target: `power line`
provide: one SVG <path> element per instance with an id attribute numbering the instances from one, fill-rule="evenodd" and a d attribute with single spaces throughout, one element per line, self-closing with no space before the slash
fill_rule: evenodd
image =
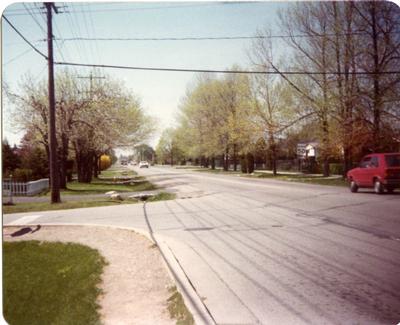
<path id="1" fill-rule="evenodd" d="M 92 12 L 96 12 L 100 13 L 102 12 L 123 11 L 142 11 L 151 10 L 178 9 L 182 9 L 194 7 L 201 7 L 213 5 L 222 5 L 219 3 L 208 3 L 204 4 L 194 4 L 182 6 L 183 5 L 177 6 L 161 6 L 153 7 L 131 8 L 110 8 L 98 9 L 78 10 L 66 11 L 64 12 L 73 13 Z M 12 16 L 27 15 L 27 13 L 21 12 L 24 9 L 9 9 L 11 10 L 7 10 L 8 14 L 8 16 Z"/>
<path id="2" fill-rule="evenodd" d="M 65 17 L 66 17 L 67 24 L 71 27 L 70 28 L 72 35 L 79 35 L 75 33 L 74 26 L 74 24 L 71 13 L 70 15 L 68 12 Z M 84 52 L 80 42 L 76 43 L 74 43 L 77 50 L 76 52 L 81 59 L 83 58 L 83 52 Z"/>
<path id="3" fill-rule="evenodd" d="M 23 56 L 33 50 L 31 49 L 33 48 L 29 48 L 23 52 L 19 54 L 13 58 L 9 60 L 3 64 L 5 66 L 14 61 Z"/>
<path id="4" fill-rule="evenodd" d="M 38 21 L 34 15 L 33 10 L 31 13 L 31 9 L 24 3 L 23 4 L 24 8 L 26 9 L 32 18 L 42 31 L 43 31 L 44 35 L 46 35 L 46 31 Z"/>
<path id="5" fill-rule="evenodd" d="M 95 46 L 96 50 L 95 52 L 97 56 L 98 62 L 102 62 L 102 53 L 99 48 L 98 43 L 100 42 L 95 41 Z M 96 31 L 92 15 L 94 14 L 90 13 L 88 14 L 91 26 L 93 32 L 93 36 L 96 37 Z M 101 69 L 101 70 L 104 75 L 104 69 Z"/>
<path id="6" fill-rule="evenodd" d="M 48 58 L 47 56 L 40 51 L 28 40 L 23 36 L 9 20 L 3 14 L 3 17 L 5 20 L 19 36 L 27 43 L 39 54 L 47 60 Z"/>
<path id="7" fill-rule="evenodd" d="M 222 37 L 185 37 L 177 38 L 179 37 L 156 38 L 133 38 L 129 37 L 125 38 L 106 38 L 102 37 L 96 38 L 83 37 L 75 38 L 63 38 L 62 41 L 74 41 L 78 40 L 91 41 L 187 41 L 210 40 L 231 40 L 250 39 L 254 39 L 273 38 L 273 37 L 277 38 L 290 37 L 288 36 L 274 36 L 270 37 L 264 36 L 224 36 Z"/>
<path id="8" fill-rule="evenodd" d="M 343 75 L 346 73 L 338 72 L 328 72 L 306 71 L 265 71 L 243 70 L 222 70 L 200 69 L 191 69 L 169 68 L 147 67 L 122 66 L 116 65 L 84 64 L 86 63 L 60 62 L 54 62 L 54 64 L 59 65 L 75 66 L 99 68 L 110 68 L 117 69 L 138 70 L 153 71 L 174 72 L 184 72 L 207 73 L 214 73 L 237 74 L 258 74 L 299 75 Z M 378 73 L 372 72 L 350 72 L 347 74 L 354 75 L 363 75 L 386 74 L 400 74 L 400 71 L 383 71 Z"/>
<path id="9" fill-rule="evenodd" d="M 68 41 L 196 41 L 219 40 L 233 40 L 256 39 L 263 39 L 286 38 L 303 38 L 326 37 L 345 37 L 351 35 L 369 35 L 364 32 L 350 32 L 352 33 L 330 34 L 308 35 L 304 34 L 290 35 L 267 35 L 245 36 L 229 36 L 207 37 L 179 37 L 149 38 L 127 37 L 82 37 L 60 38 L 57 40 Z M 400 32 L 391 32 L 391 34 L 399 34 Z"/>

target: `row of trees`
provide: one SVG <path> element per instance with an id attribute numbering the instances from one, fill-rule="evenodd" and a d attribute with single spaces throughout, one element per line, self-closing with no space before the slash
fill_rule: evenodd
<path id="1" fill-rule="evenodd" d="M 271 166 L 276 172 L 276 158 L 283 151 L 282 144 L 294 143 L 290 140 L 302 134 L 319 142 L 319 159 L 324 175 L 329 175 L 329 161 L 339 160 L 344 164 L 344 173 L 366 152 L 400 150 L 400 111 L 399 107 L 400 75 L 398 68 L 400 64 L 400 9 L 391 2 L 369 2 L 308 2 L 294 3 L 280 13 L 281 33 L 285 34 L 285 49 L 273 47 L 275 40 L 268 29 L 257 33 L 258 37 L 248 52 L 253 70 L 267 72 L 263 74 L 229 74 L 223 77 L 204 75 L 196 79 L 182 100 L 177 127 L 164 132 L 157 149 L 158 158 L 165 161 L 193 158 L 209 161 L 213 168 L 215 157 L 221 157 L 225 170 L 230 157 L 236 170 L 237 156 L 253 158 L 265 138 L 265 152 L 271 162 Z M 293 75 L 287 71 L 301 72 Z M 236 72 L 240 67 L 232 67 Z"/>
<path id="2" fill-rule="evenodd" d="M 33 146 L 25 141 L 23 137 L 20 147 L 15 146 L 11 147 L 6 139 L 2 141 L 2 171 L 5 178 L 12 176 L 14 180 L 21 181 L 29 181 L 48 177 L 49 173 L 47 157 L 44 149 L 38 146 Z"/>
<path id="3" fill-rule="evenodd" d="M 101 154 L 112 154 L 112 149 L 118 146 L 131 146 L 147 138 L 153 130 L 151 119 L 144 112 L 138 98 L 133 95 L 119 82 L 108 77 L 106 81 L 98 82 L 91 81 L 89 90 L 84 81 L 75 73 L 67 69 L 58 74 L 55 82 L 56 94 L 57 151 L 60 169 L 60 185 L 62 189 L 66 187 L 68 171 L 74 162 L 76 167 L 79 182 L 91 182 L 93 176 L 97 177 Z M 33 145 L 41 144 L 48 157 L 49 153 L 48 132 L 48 112 L 47 81 L 35 82 L 32 78 L 28 77 L 23 80 L 20 93 L 16 94 L 9 90 L 7 91 L 8 99 L 15 105 L 14 120 L 18 128 L 28 130 L 25 140 Z"/>

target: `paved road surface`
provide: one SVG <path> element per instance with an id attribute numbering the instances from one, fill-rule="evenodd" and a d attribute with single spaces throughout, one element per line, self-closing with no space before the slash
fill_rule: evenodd
<path id="1" fill-rule="evenodd" d="M 152 167 L 138 170 L 152 181 L 178 193 L 179 200 L 159 202 L 146 204 L 8 215 L 4 216 L 4 223 L 89 223 L 140 228 L 152 232 L 173 254 L 216 324 L 397 324 L 400 320 L 400 194 L 378 196 L 369 191 L 352 194 L 345 188 L 283 182 L 266 179 L 250 179 L 234 176 L 218 175 L 165 168 Z"/>

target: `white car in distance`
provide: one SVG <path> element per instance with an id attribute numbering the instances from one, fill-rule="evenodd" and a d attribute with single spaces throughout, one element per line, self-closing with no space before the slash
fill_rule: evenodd
<path id="1" fill-rule="evenodd" d="M 139 164 L 139 168 L 149 168 L 149 163 L 146 161 L 140 161 Z"/>

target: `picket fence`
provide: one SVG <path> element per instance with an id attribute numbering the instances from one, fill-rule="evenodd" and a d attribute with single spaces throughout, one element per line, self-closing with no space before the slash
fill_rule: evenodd
<path id="1" fill-rule="evenodd" d="M 49 188 L 49 180 L 50 179 L 46 178 L 44 179 L 40 179 L 35 181 L 27 182 L 17 182 L 9 180 L 3 180 L 3 193 L 10 193 L 10 190 L 13 195 L 15 195 L 28 196 L 37 194 Z"/>

